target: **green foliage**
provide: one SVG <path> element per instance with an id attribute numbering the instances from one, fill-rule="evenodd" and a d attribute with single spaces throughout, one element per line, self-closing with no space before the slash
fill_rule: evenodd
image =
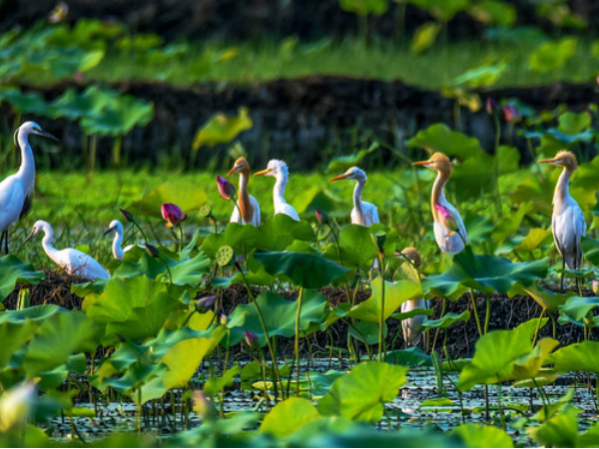
<path id="1" fill-rule="evenodd" d="M 277 404 L 273 409 L 265 418 L 260 427 L 260 432 L 268 433 L 280 438 L 287 437 L 305 425 L 320 418 L 320 414 L 314 405 L 308 400 L 303 398 L 290 398 Z"/>
<path id="2" fill-rule="evenodd" d="M 191 147 L 196 151 L 204 145 L 211 146 L 224 143 L 230 143 L 242 132 L 252 128 L 253 124 L 252 120 L 246 107 L 241 107 L 238 111 L 238 115 L 233 118 L 221 113 L 215 115 L 196 133 Z"/>
<path id="3" fill-rule="evenodd" d="M 419 285 L 410 281 L 401 281 L 394 283 L 384 281 L 384 289 L 385 307 L 383 316 L 385 320 L 392 316 L 394 312 L 400 308 L 402 303 L 410 299 L 418 298 L 422 296 L 422 292 Z M 380 318 L 383 293 L 383 283 L 379 277 L 371 282 L 372 296 L 368 299 L 353 307 L 347 314 L 347 316 L 356 319 L 373 323 L 378 323 Z"/>
<path id="4" fill-rule="evenodd" d="M 0 258 L 0 301 L 3 301 L 14 290 L 17 283 L 32 284 L 36 284 L 45 278 L 44 273 L 43 272 L 35 271 L 34 267 L 30 264 L 23 262 L 13 255 L 7 255 Z"/>
<path id="5" fill-rule="evenodd" d="M 374 152 L 379 148 L 378 142 L 373 142 L 368 149 L 364 149 L 360 150 L 349 156 L 340 156 L 333 158 L 325 170 L 325 173 L 334 173 L 344 171 L 353 166 L 358 166 L 363 159 Z"/>
<path id="6" fill-rule="evenodd" d="M 488 447 L 499 448 L 513 448 L 514 444 L 509 435 L 503 430 L 497 427 L 491 426 L 479 426 L 472 423 L 468 423 L 457 427 L 452 433 L 454 435 L 459 436 L 468 448 Z"/>
<path id="7" fill-rule="evenodd" d="M 419 26 L 415 32 L 410 44 L 410 48 L 412 52 L 419 54 L 425 51 L 434 45 L 438 35 L 442 28 L 442 25 L 434 22 L 428 22 Z"/>
<path id="8" fill-rule="evenodd" d="M 368 14 L 380 15 L 384 14 L 387 10 L 389 6 L 388 0 L 339 0 L 340 5 L 342 9 L 348 12 L 363 16 L 370 15 Z"/>
<path id="9" fill-rule="evenodd" d="M 547 42 L 542 44 L 530 55 L 529 62 L 531 70 L 539 72 L 547 72 L 561 69 L 575 54 L 578 42 L 576 38 L 572 37 L 566 37 L 554 42 Z"/>

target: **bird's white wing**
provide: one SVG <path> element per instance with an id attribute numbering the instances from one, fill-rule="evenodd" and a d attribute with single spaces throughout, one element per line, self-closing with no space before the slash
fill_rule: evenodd
<path id="1" fill-rule="evenodd" d="M 456 233 L 450 236 L 451 231 L 445 228 L 441 222 L 435 221 L 434 224 L 434 232 L 437 243 L 442 251 L 453 254 L 460 252 L 464 249 L 464 242 L 468 243 L 467 233 L 461 216 L 455 207 L 446 201 L 441 204 L 445 206 L 455 219 L 458 228 L 462 237 Z"/>
<path id="2" fill-rule="evenodd" d="M 231 216 L 230 221 L 232 223 L 236 223 L 241 224 L 241 219 L 239 210 L 238 205 L 235 205 Z"/>
<path id="3" fill-rule="evenodd" d="M 294 220 L 296 221 L 300 221 L 300 218 L 297 212 L 294 207 L 287 203 L 284 203 L 277 206 L 277 211 L 276 209 L 275 214 L 282 214 L 286 215 L 290 217 Z"/>
<path id="4" fill-rule="evenodd" d="M 367 224 L 369 226 L 376 223 L 380 223 L 377 206 L 371 203 L 365 202 L 363 202 L 363 208 L 364 214 L 366 218 Z"/>
<path id="5" fill-rule="evenodd" d="M 250 195 L 249 198 L 254 210 L 252 218 L 250 224 L 254 225 L 255 226 L 260 226 L 261 222 L 261 215 L 260 206 L 256 198 Z"/>
<path id="6" fill-rule="evenodd" d="M 106 270 L 92 257 L 75 249 L 69 248 L 59 252 L 58 257 L 65 262 L 64 263 L 58 262 L 56 259 L 55 261 L 64 267 L 69 274 L 79 276 L 89 280 L 104 279 L 109 279 L 110 276 Z"/>
<path id="7" fill-rule="evenodd" d="M 580 245 L 581 237 L 585 236 L 587 227 L 584 217 L 584 215 L 580 207 L 577 204 L 573 211 L 572 217 L 573 219 L 573 226 L 575 231 L 576 245 L 576 267 L 581 269 L 582 259 L 582 250 Z"/>
<path id="8" fill-rule="evenodd" d="M 11 176 L 0 183 L 0 230 L 4 230 L 17 222 L 20 216 L 26 196 L 24 189 L 18 178 Z"/>

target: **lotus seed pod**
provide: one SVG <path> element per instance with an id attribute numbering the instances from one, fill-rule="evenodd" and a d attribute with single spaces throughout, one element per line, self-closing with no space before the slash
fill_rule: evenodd
<path id="1" fill-rule="evenodd" d="M 235 253 L 232 247 L 227 245 L 219 248 L 216 254 L 216 261 L 219 266 L 224 267 L 230 265 L 235 259 Z"/>

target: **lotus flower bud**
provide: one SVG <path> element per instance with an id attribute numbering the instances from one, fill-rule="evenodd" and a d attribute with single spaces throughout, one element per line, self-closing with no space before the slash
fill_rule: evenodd
<path id="1" fill-rule="evenodd" d="M 592 283 L 592 289 L 595 295 L 599 296 L 599 281 L 595 280 L 593 280 Z"/>
<path id="2" fill-rule="evenodd" d="M 485 106 L 486 106 L 486 110 L 489 115 L 493 115 L 497 112 L 498 106 L 497 102 L 493 99 L 489 97 L 490 98 L 487 98 Z"/>
<path id="3" fill-rule="evenodd" d="M 510 105 L 506 105 L 503 109 L 505 118 L 508 122 L 512 123 L 516 123 L 520 121 L 521 119 L 521 115 L 520 113 L 514 106 Z"/>
<path id="4" fill-rule="evenodd" d="M 225 314 L 221 314 L 220 317 L 220 323 L 222 326 L 226 326 L 228 322 L 228 318 Z"/>
<path id="5" fill-rule="evenodd" d="M 193 392 L 193 399 L 194 405 L 193 407 L 194 411 L 204 418 L 204 420 L 212 420 L 215 415 L 215 409 L 211 398 L 207 396 L 204 392 L 197 390 Z"/>
<path id="6" fill-rule="evenodd" d="M 437 204 L 436 207 L 440 220 L 442 224 L 447 230 L 457 232 L 459 231 L 459 228 L 455 219 L 455 218 L 447 208 L 443 205 Z"/>
<path id="7" fill-rule="evenodd" d="M 196 304 L 196 309 L 199 313 L 203 313 L 213 308 L 216 302 L 217 297 L 213 295 L 214 296 L 211 296 L 205 297 L 199 300 Z"/>
<path id="8" fill-rule="evenodd" d="M 317 209 L 316 208 L 315 213 L 317 220 L 320 224 L 325 224 L 326 226 L 330 222 L 328 214 L 325 212 Z"/>
<path id="9" fill-rule="evenodd" d="M 29 417 L 37 395 L 37 388 L 35 384 L 31 382 L 27 382 L 18 385 L 4 392 L 0 400 L 0 432 L 7 432 L 23 425 Z"/>
<path id="10" fill-rule="evenodd" d="M 226 179 L 220 176 L 217 176 L 216 179 L 219 192 L 221 197 L 226 200 L 232 200 L 236 194 L 236 190 L 234 186 Z"/>
<path id="11" fill-rule="evenodd" d="M 134 223 L 135 221 L 134 215 L 130 212 L 123 209 L 120 209 L 120 211 L 127 222 L 129 222 Z"/>
<path id="12" fill-rule="evenodd" d="M 147 253 L 151 256 L 156 258 L 159 257 L 159 253 L 158 249 L 154 246 L 150 244 L 147 244 L 145 245 Z"/>
<path id="13" fill-rule="evenodd" d="M 162 214 L 163 218 L 167 221 L 166 227 L 170 228 L 171 227 L 176 226 L 187 219 L 188 215 L 183 213 L 180 207 L 172 203 L 163 203 L 161 207 Z"/>
<path id="14" fill-rule="evenodd" d="M 260 347 L 259 343 L 259 339 L 257 335 L 253 332 L 245 330 L 244 332 L 245 340 L 248 346 L 253 349 L 257 349 Z"/>

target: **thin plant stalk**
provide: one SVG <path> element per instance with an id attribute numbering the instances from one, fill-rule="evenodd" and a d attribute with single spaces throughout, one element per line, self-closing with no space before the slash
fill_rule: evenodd
<path id="1" fill-rule="evenodd" d="M 297 308 L 295 324 L 294 354 L 294 356 L 296 363 L 296 396 L 299 396 L 300 370 L 299 345 L 300 319 L 302 303 L 303 295 L 303 288 L 300 288 L 298 297 L 297 302 Z"/>
<path id="2" fill-rule="evenodd" d="M 378 256 L 379 264 L 379 268 L 381 279 L 381 308 L 379 320 L 379 337 L 378 360 L 380 362 L 382 362 L 382 356 L 384 344 L 383 331 L 384 318 L 385 310 L 385 289 L 384 270 L 384 266 L 383 264 L 384 260 L 383 255 L 381 251 L 379 251 L 379 258 Z"/>
<path id="3" fill-rule="evenodd" d="M 475 319 L 479 335 L 481 337 L 484 335 L 482 331 L 482 329 L 479 316 L 478 315 L 478 310 L 476 304 L 476 299 L 474 294 L 473 289 L 470 289 L 470 292 L 473 309 L 473 312 Z"/>

